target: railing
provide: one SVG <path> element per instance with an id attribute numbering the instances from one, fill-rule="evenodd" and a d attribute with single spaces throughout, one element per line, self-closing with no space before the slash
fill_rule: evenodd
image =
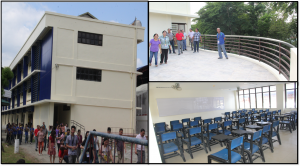
<path id="1" fill-rule="evenodd" d="M 119 132 L 119 129 L 122 128 L 123 130 L 123 134 L 124 136 L 128 136 L 133 137 L 135 132 L 134 131 L 132 128 L 128 128 L 116 127 L 111 127 L 111 133 L 113 134 L 117 134 L 118 136 Z"/>
<path id="2" fill-rule="evenodd" d="M 96 154 L 96 144 L 94 143 L 94 139 L 93 139 L 95 135 L 101 137 L 100 147 L 99 148 L 100 152 L 102 152 L 102 147 L 103 139 L 101 139 L 105 137 L 111 139 L 112 139 L 112 144 L 113 148 L 111 148 L 113 152 L 113 163 L 116 163 L 115 158 L 116 149 L 115 146 L 115 140 L 119 140 L 130 143 L 131 145 L 131 149 L 130 153 L 131 153 L 130 159 L 130 163 L 134 162 L 133 161 L 132 157 L 133 149 L 133 144 L 137 144 L 142 145 L 142 149 L 145 149 L 145 146 L 148 146 L 148 140 L 140 139 L 124 136 L 122 136 L 114 134 L 102 133 L 104 132 L 89 131 L 89 134 L 87 138 L 88 141 L 86 141 L 82 154 L 80 158 L 80 162 L 78 163 L 82 163 L 83 158 L 85 155 L 86 150 L 88 146 L 91 147 L 93 147 L 94 152 L 97 156 L 98 158 L 98 154 Z M 125 154 L 123 150 L 123 160 L 122 162 L 124 163 Z M 145 162 L 146 160 L 147 154 L 146 156 L 146 149 L 144 154 L 145 158 Z M 109 162 L 109 156 L 107 156 L 106 164 L 108 160 Z M 92 154 L 91 148 L 89 151 L 89 154 Z M 101 157 L 100 163 L 102 163 L 103 158 Z M 139 161 L 143 161 L 142 156 L 144 155 L 141 155 L 141 160 Z M 126 147 L 125 145 L 124 149 L 124 151 Z"/>
<path id="3" fill-rule="evenodd" d="M 290 48 L 296 48 L 293 45 L 286 42 L 274 39 L 261 37 L 249 36 L 230 35 L 226 35 L 225 46 L 226 52 L 240 55 L 255 59 L 263 62 L 269 65 L 274 68 L 288 80 L 290 80 Z M 207 50 L 211 50 L 218 51 L 217 44 L 217 40 L 216 35 L 202 35 L 202 43 L 200 43 L 200 48 Z"/>
<path id="4" fill-rule="evenodd" d="M 72 125 L 76 126 L 76 129 L 80 129 L 82 134 L 83 133 L 85 133 L 85 127 L 81 124 L 74 120 L 71 120 L 71 124 L 73 124 L 70 126 L 74 126 Z M 83 128 L 83 132 L 82 131 Z"/>

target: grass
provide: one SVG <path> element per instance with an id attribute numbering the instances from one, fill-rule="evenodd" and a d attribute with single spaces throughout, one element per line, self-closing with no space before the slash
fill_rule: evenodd
<path id="1" fill-rule="evenodd" d="M 20 159 L 24 159 L 25 161 L 25 163 L 40 163 L 38 159 L 31 156 L 32 155 L 27 155 L 23 150 L 19 149 L 19 153 L 15 154 L 14 153 L 14 147 L 15 146 L 11 145 L 7 147 L 5 143 L 2 143 L 2 145 L 4 149 L 5 152 L 1 152 L 1 156 L 2 158 L 1 163 L 15 163 Z"/>

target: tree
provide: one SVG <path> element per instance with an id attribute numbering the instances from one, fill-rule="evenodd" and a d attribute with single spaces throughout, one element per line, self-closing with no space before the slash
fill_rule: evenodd
<path id="1" fill-rule="evenodd" d="M 10 68 L 8 67 L 4 67 L 6 68 L 2 68 L 2 72 L 1 81 L 2 84 L 0 85 L 2 86 L 1 89 L 1 96 L 5 95 L 4 94 L 4 90 L 3 88 L 8 86 L 9 84 L 9 80 L 11 80 L 14 76 L 14 75 Z"/>
<path id="2" fill-rule="evenodd" d="M 259 36 L 269 37 L 269 33 L 268 32 L 271 25 L 271 21 L 273 17 L 273 15 L 269 13 L 264 14 L 260 19 L 259 17 L 258 24 L 258 32 Z"/>

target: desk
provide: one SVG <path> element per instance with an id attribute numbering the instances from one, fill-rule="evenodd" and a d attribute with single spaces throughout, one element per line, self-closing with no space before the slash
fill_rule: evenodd
<path id="1" fill-rule="evenodd" d="M 220 135 L 216 135 L 210 138 L 217 140 L 221 142 L 228 140 L 236 139 L 235 138 L 235 137 L 222 134 L 218 134 Z"/>
<path id="2" fill-rule="evenodd" d="M 256 131 L 263 128 L 262 127 L 262 126 L 253 125 L 250 125 L 246 126 L 246 128 L 253 129 L 257 130 Z"/>
<path id="3" fill-rule="evenodd" d="M 242 135 L 252 134 L 254 133 L 249 131 L 243 130 L 235 130 L 231 131 L 233 134 Z"/>
<path id="4" fill-rule="evenodd" d="M 256 124 L 260 126 L 269 125 L 273 124 L 270 122 L 257 122 Z"/>

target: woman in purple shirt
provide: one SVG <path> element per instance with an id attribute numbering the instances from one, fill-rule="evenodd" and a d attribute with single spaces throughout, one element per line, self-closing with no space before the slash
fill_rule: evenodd
<path id="1" fill-rule="evenodd" d="M 159 49 L 161 49 L 161 44 L 159 40 L 158 39 L 158 35 L 156 32 L 153 37 L 155 38 L 153 39 L 151 39 L 149 43 L 150 51 L 150 58 L 149 63 L 150 61 L 150 65 L 151 67 L 152 57 L 153 59 L 153 55 L 154 53 L 155 60 L 155 64 L 156 68 L 158 66 L 157 63 L 157 57 Z"/>

